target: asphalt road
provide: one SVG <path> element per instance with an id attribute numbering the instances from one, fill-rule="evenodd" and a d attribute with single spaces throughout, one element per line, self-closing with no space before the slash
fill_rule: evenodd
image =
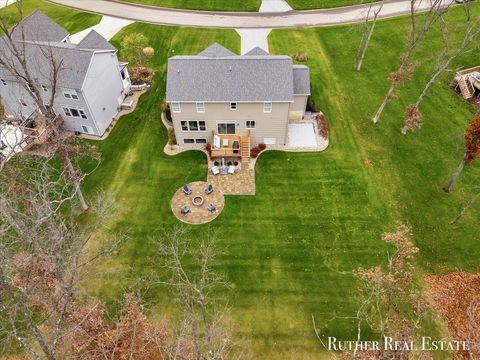
<path id="1" fill-rule="evenodd" d="M 313 27 L 357 23 L 362 21 L 370 4 L 355 5 L 346 7 L 303 11 L 291 11 L 278 13 L 221 12 L 197 11 L 155 7 L 110 0 L 46 0 L 52 3 L 69 7 L 88 12 L 131 20 L 140 22 L 167 25 L 215 28 L 292 28 Z M 378 18 L 386 18 L 409 14 L 410 10 L 410 0 L 386 0 Z M 418 6 L 418 10 L 426 10 L 430 8 L 430 0 L 422 0 Z M 449 4 L 453 0 L 443 0 L 445 4 Z M 380 4 L 374 4 L 373 9 L 377 8 Z"/>

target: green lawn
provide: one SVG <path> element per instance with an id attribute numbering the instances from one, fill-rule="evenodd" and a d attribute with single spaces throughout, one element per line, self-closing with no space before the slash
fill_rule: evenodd
<path id="1" fill-rule="evenodd" d="M 298 10 L 309 10 L 325 8 L 330 8 L 347 6 L 356 5 L 364 3 L 374 2 L 380 0 L 367 0 L 363 1 L 359 0 L 286 0 L 293 9 Z"/>
<path id="2" fill-rule="evenodd" d="M 322 349 L 314 337 L 311 321 L 312 313 L 328 335 L 350 340 L 354 330 L 349 320 L 331 320 L 335 316 L 351 316 L 356 308 L 353 269 L 384 263 L 388 248 L 380 239 L 382 233 L 393 228 L 397 221 L 409 223 L 413 228 L 415 242 L 421 249 L 418 259 L 419 271 L 436 273 L 455 270 L 478 271 L 479 246 L 478 220 L 480 209 L 477 205 L 455 228 L 448 223 L 475 191 L 471 189 L 479 170 L 478 164 L 464 172 L 453 194 L 444 194 L 441 189 L 462 157 L 461 135 L 474 110 L 448 89 L 451 74 L 434 87 L 422 105 L 425 124 L 416 134 L 400 136 L 405 106 L 413 101 L 431 68 L 421 69 L 410 84 L 398 91 L 399 99 L 389 104 L 380 123 L 373 127 L 370 119 L 388 87 L 387 76 L 398 64 L 407 19 L 379 21 L 362 73 L 352 71 L 358 38 L 355 26 L 297 30 L 274 30 L 270 36 L 271 52 L 281 54 L 309 53 L 314 102 L 327 114 L 331 129 L 331 145 L 325 152 L 313 154 L 267 152 L 257 161 L 257 194 L 253 196 L 228 196 L 224 212 L 210 225 L 221 231 L 221 248 L 225 253 L 217 260 L 217 267 L 235 287 L 231 301 L 236 336 L 246 340 L 257 358 L 318 358 Z M 114 37 L 116 47 L 127 33 L 139 31 L 147 37 L 156 54 L 150 65 L 157 70 L 154 87 L 142 98 L 136 111 L 120 120 L 106 141 L 95 142 L 102 154 L 103 164 L 83 185 L 90 195 L 100 188 L 116 191 L 119 207 L 110 224 L 111 229 L 128 231 L 129 239 L 115 256 L 98 267 L 94 278 L 86 283 L 87 289 L 113 305 L 125 289 L 138 284 L 138 280 L 160 267 L 150 236 L 181 224 L 170 211 L 170 200 L 175 191 L 186 182 L 206 179 L 206 159 L 202 152 L 188 152 L 170 158 L 162 152 L 167 137 L 160 116 L 165 87 L 166 59 L 173 54 L 194 54 L 216 41 L 238 52 L 240 47 L 239 38 L 235 31 L 193 29 L 133 24 Z M 168 316 L 174 307 L 171 294 L 166 288 L 154 288 L 145 292 L 154 318 Z M 85 27 L 73 11 L 45 5 L 45 11 L 56 19 L 70 21 L 69 29 Z M 440 38 L 427 39 L 419 57 L 429 64 L 433 63 L 431 55 Z M 455 66 L 478 65 L 479 51 L 470 53 Z M 204 236 L 206 226 L 189 226 L 193 236 Z M 373 168 L 366 165 L 365 160 L 373 160 Z M 105 234 L 98 234 L 95 240 L 100 241 Z"/>
<path id="3" fill-rule="evenodd" d="M 241 11 L 256 12 L 260 8 L 261 0 L 123 0 L 125 1 L 135 3 L 139 3 L 147 5 L 162 7 L 195 10 L 222 11 Z"/>

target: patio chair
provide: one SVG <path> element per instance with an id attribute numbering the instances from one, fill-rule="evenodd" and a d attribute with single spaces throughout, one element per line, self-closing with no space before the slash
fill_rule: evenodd
<path id="1" fill-rule="evenodd" d="M 230 165 L 228 168 L 228 174 L 234 174 L 236 169 L 237 168 L 233 165 Z"/>
<path id="2" fill-rule="evenodd" d="M 189 196 L 188 195 L 192 194 L 192 190 L 188 185 L 184 185 L 183 190 L 183 191 L 185 194 L 185 195 Z"/>
<path id="3" fill-rule="evenodd" d="M 208 195 L 212 193 L 214 189 L 213 188 L 212 184 L 209 184 L 205 190 L 205 194 Z"/>
<path id="4" fill-rule="evenodd" d="M 181 214 L 183 215 L 187 215 L 190 211 L 190 208 L 186 206 L 182 206 L 181 210 Z"/>
<path id="5" fill-rule="evenodd" d="M 219 166 L 213 166 L 211 169 L 213 175 L 216 175 L 220 173 L 220 171 L 218 167 Z"/>
<path id="6" fill-rule="evenodd" d="M 211 212 L 212 213 L 216 211 L 216 208 L 214 204 L 212 203 L 207 206 L 207 210 Z"/>

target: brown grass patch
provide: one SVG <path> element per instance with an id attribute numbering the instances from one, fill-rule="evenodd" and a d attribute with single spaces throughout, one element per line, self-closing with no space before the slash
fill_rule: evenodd
<path id="1" fill-rule="evenodd" d="M 473 274 L 462 272 L 455 272 L 443 275 L 427 275 L 425 278 L 427 285 L 434 301 L 434 307 L 443 319 L 450 333 L 455 340 L 466 341 L 470 343 L 472 355 L 477 359 L 480 355 L 480 274 Z M 460 351 L 455 353 L 455 359 L 471 359 L 470 355 L 466 352 Z"/>

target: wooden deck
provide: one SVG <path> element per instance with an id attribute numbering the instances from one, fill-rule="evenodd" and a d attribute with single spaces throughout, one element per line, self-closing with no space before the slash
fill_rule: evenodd
<path id="1" fill-rule="evenodd" d="M 215 134 L 212 132 L 211 143 L 212 147 L 211 154 L 212 158 L 225 157 L 229 157 L 240 158 L 242 162 L 248 162 L 250 157 L 250 138 L 249 134 L 245 135 L 218 134 Z M 220 140 L 220 148 L 214 148 L 214 139 L 215 135 L 219 136 Z"/>

